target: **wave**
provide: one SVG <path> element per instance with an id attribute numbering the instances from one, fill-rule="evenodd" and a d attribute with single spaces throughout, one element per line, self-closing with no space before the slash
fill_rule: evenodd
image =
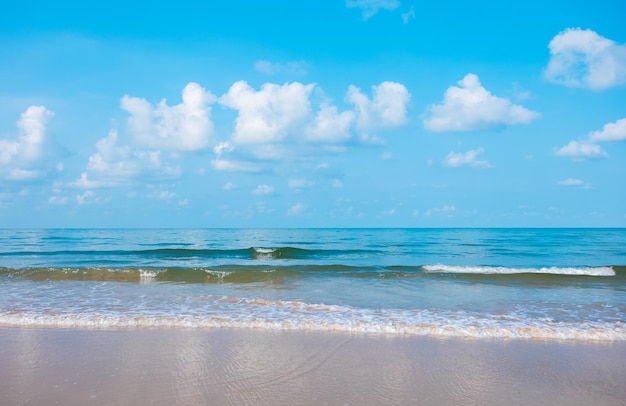
<path id="1" fill-rule="evenodd" d="M 301 259 L 340 256 L 377 252 L 370 250 L 340 250 L 318 249 L 308 249 L 286 246 L 284 247 L 253 247 L 237 249 L 204 249 L 182 248 L 159 248 L 143 250 L 68 250 L 46 251 L 22 251 L 0 252 L 0 256 L 69 256 L 92 257 L 130 257 L 128 256 L 175 258 L 222 258 L 245 259 Z"/>
<path id="2" fill-rule="evenodd" d="M 600 277 L 608 281 L 607 277 L 618 276 L 617 282 L 622 282 L 626 274 L 626 266 L 602 267 L 568 267 L 520 268 L 477 266 L 427 265 L 421 266 L 390 266 L 310 265 L 276 266 L 266 265 L 222 265 L 211 267 L 168 267 L 164 268 L 154 267 L 76 267 L 0 268 L 0 277 L 41 281 L 104 281 L 127 282 L 144 282 L 148 281 L 186 283 L 224 283 L 282 282 L 289 279 L 315 277 L 336 278 L 374 278 L 397 279 L 422 277 L 427 278 L 445 278 L 450 276 L 486 280 L 497 280 L 536 279 L 540 281 L 545 278 L 575 278 Z"/>
<path id="3" fill-rule="evenodd" d="M 427 272 L 451 273 L 466 274 L 482 274 L 501 275 L 524 274 L 540 274 L 563 275 L 588 276 L 615 276 L 616 274 L 613 267 L 552 267 L 530 268 L 501 267 L 487 266 L 455 266 L 438 264 L 436 265 L 426 265 L 422 268 Z"/>
<path id="4" fill-rule="evenodd" d="M 567 322 L 548 319 L 532 319 L 513 314 L 496 316 L 478 315 L 462 312 L 435 313 L 428 310 L 379 309 L 375 311 L 336 305 L 310 304 L 297 302 L 250 299 L 224 298 L 239 307 L 239 311 L 215 315 L 204 315 L 192 314 L 182 315 L 70 313 L 45 313 L 11 312 L 0 313 L 0 326 L 107 329 L 128 328 L 239 328 L 273 330 L 321 331 L 335 333 L 446 337 L 490 339 L 520 339 L 602 341 L 626 341 L 626 324 L 622 322 Z"/>

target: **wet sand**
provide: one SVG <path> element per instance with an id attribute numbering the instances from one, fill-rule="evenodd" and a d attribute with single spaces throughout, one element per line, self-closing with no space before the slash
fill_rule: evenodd
<path id="1" fill-rule="evenodd" d="M 5 405 L 293 405 L 347 405 L 415 404 L 438 405 L 626 405 L 626 343 L 539 342 L 518 340 L 471 340 L 246 330 L 141 329 L 133 330 L 44 329 L 0 327 L 0 404 Z"/>

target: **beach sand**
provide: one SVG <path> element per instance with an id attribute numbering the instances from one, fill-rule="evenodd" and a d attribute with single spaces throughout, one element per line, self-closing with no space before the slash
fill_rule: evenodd
<path id="1" fill-rule="evenodd" d="M 118 330 L 46 329 L 2 327 L 0 331 L 0 405 L 219 405 L 223 404 L 256 405 L 374 405 L 391 404 L 466 405 L 626 405 L 626 343 L 539 342 L 519 340 L 438 339 L 421 337 L 376 336 L 307 332 L 264 331 L 240 329 L 122 329 Z"/>

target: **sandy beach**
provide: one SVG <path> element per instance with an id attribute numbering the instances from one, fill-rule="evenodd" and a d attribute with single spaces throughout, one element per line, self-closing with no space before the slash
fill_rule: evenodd
<path id="1" fill-rule="evenodd" d="M 453 404 L 512 405 L 622 405 L 626 399 L 626 343 L 541 342 L 518 340 L 477 340 L 268 331 L 245 329 L 123 329 L 117 330 L 4 328 L 0 329 L 0 403 L 4 405 L 129 405 L 144 404 L 159 405 L 238 404 L 249 405 L 325 404 L 334 405 L 424 404 L 435 405 Z"/>

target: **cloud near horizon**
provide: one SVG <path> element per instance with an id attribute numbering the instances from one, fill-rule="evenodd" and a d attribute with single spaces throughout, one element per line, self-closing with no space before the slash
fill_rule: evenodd
<path id="1" fill-rule="evenodd" d="M 429 115 L 423 122 L 425 129 L 434 132 L 460 132 L 484 130 L 493 130 L 516 124 L 527 124 L 539 118 L 541 114 L 512 103 L 508 99 L 495 96 L 482 86 L 477 75 L 470 73 L 458 82 L 458 86 L 452 86 L 447 89 L 444 95 L 444 99 L 441 104 L 435 104 L 428 107 Z"/>

